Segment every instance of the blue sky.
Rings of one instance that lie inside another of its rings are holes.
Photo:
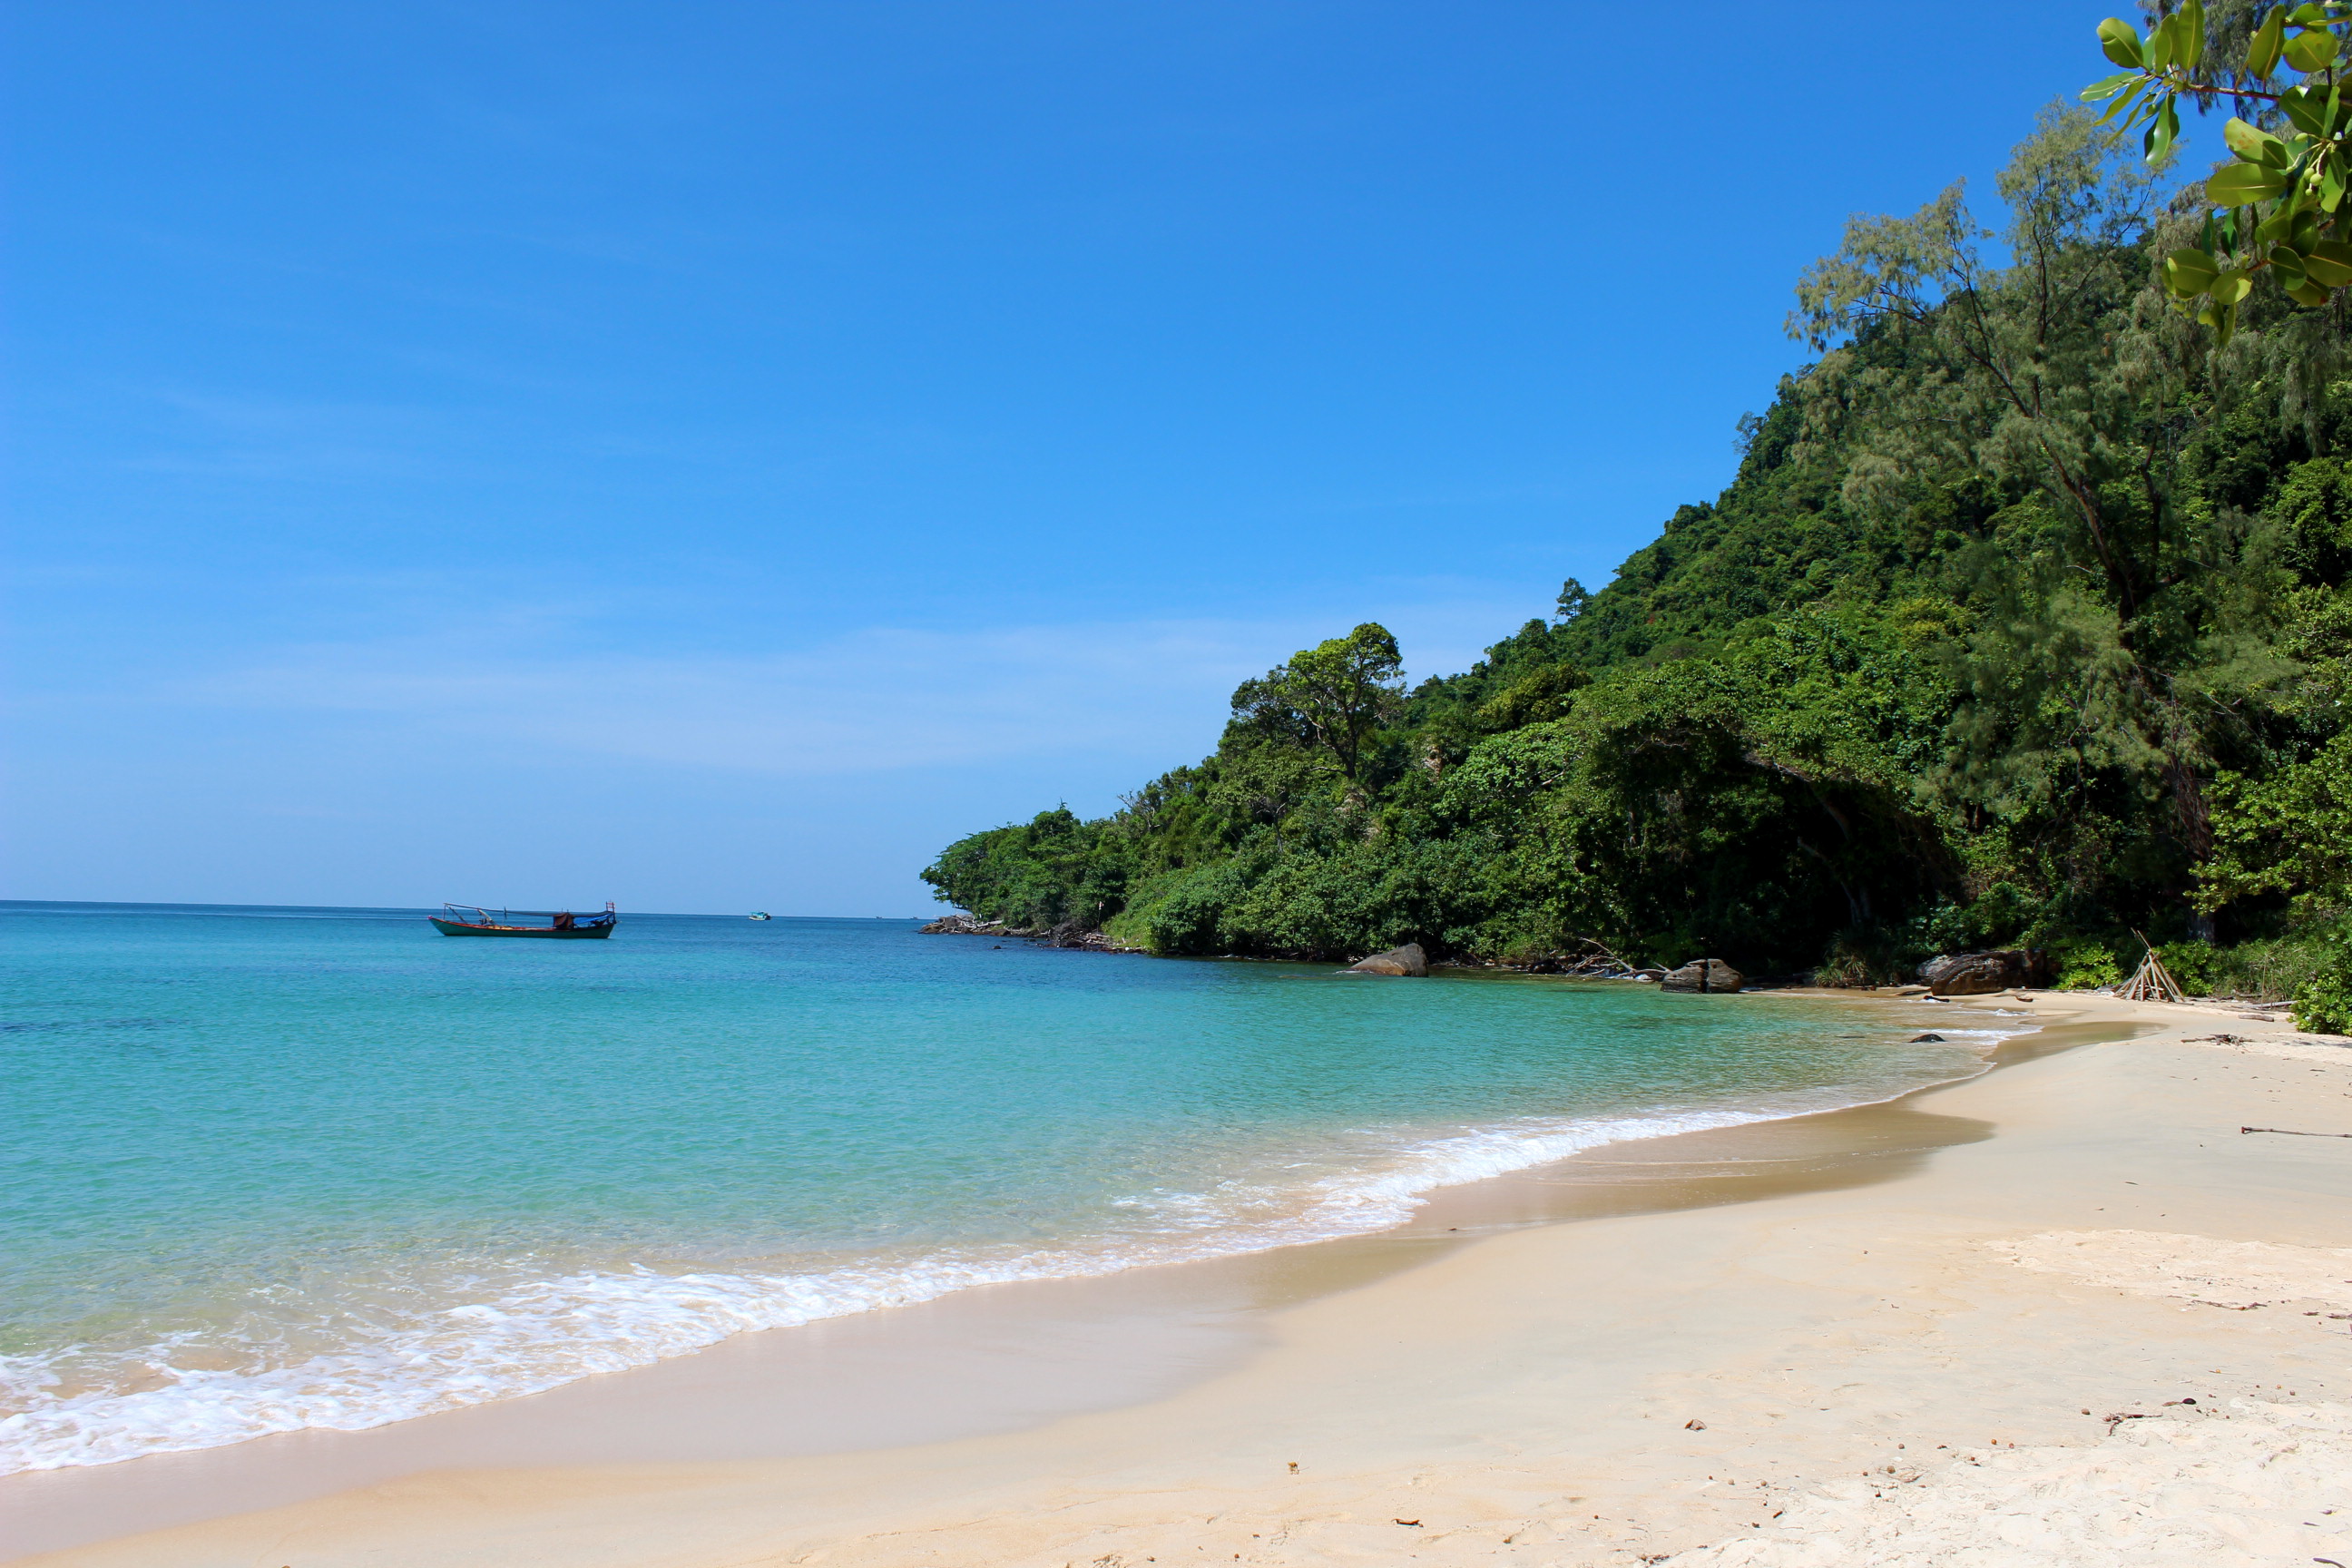
[[[1682,501],[1710,498],[1732,473],[1734,426],[1801,356],[1780,331],[1793,279],[1854,210],[1911,210],[1960,175],[1982,189],[2040,104],[2104,72],[2091,29],[2115,5],[1605,7],[1552,3],[824,4],[80,4],[8,7],[7,489],[11,729],[6,897],[255,902],[621,901],[623,908],[899,915],[928,906],[915,873],[947,839],[1066,801],[1083,813],[1213,745],[1235,682],[1368,617],[1395,629],[1415,676],[1458,669],[1578,577],[1595,586]]]

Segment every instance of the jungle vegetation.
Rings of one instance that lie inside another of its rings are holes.
[[[1798,283],[1790,333],[1811,361],[1743,421],[1738,476],[1717,499],[1683,507],[1596,592],[1568,583],[1555,614],[1510,632],[1463,673],[1407,686],[1394,638],[1375,624],[1306,649],[1236,692],[1216,752],[1147,784],[1096,821],[1058,808],[948,847],[925,874],[943,900],[1031,930],[1088,928],[1157,952],[1343,958],[1418,940],[1434,955],[1540,966],[1597,942],[1642,963],[1674,963],[1703,953],[1753,970],[1864,984],[1906,973],[1926,954],[1997,945],[2053,949],[2071,984],[2098,984],[2127,973],[2138,931],[2192,988],[2302,995],[2309,1026],[2347,1024],[2347,907],[2352,907],[2352,368],[2324,235],[2263,251],[2261,265],[2226,268],[2284,210],[2288,240],[2318,216],[2332,232],[2337,188],[2322,139],[2284,121],[2266,75],[2227,78],[2272,100],[2247,111],[2294,134],[2229,137],[2240,158],[2168,195],[2186,23],[2144,40],[2126,118],[2152,116],[2166,145],[2119,150],[2087,110],[2048,109],[1999,177],[2000,229],[1983,228],[1958,184],[1909,217],[1860,217]],[[2197,13],[2198,37],[2259,65],[2284,53],[2307,82],[2333,83],[2334,55],[2287,47],[2338,24],[2254,8]]]

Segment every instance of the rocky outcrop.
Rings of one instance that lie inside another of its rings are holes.
[[[1720,959],[1705,958],[1694,961],[1668,973],[1659,984],[1666,991],[1706,993],[1738,993],[1746,982],[1742,973]]]
[[[2000,950],[1936,957],[1920,964],[1917,974],[1932,994],[1945,996],[1990,994],[2021,986],[2047,985],[2055,970],[2049,954],[2041,950]]]
[[[953,913],[919,927],[920,934],[959,934],[992,935],[1026,934],[1010,931],[1002,921],[983,921],[970,914]]]
[[[1048,929],[1016,928],[1002,921],[982,921],[970,914],[956,913],[920,926],[919,932],[932,934],[966,934],[1038,942],[1054,947],[1118,952],[1136,952],[1143,950],[1113,939],[1101,931],[1075,920],[1063,921]]]
[[[1391,976],[1425,976],[1427,973],[1427,959],[1423,949],[1417,943],[1409,943],[1384,952],[1365,958],[1350,965],[1348,973]]]
[[[1066,921],[1037,935],[1048,945],[1062,948],[1081,948],[1098,951],[1137,951],[1113,940],[1101,931],[1076,920]]]

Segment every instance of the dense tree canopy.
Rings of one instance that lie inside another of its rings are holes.
[[[1910,217],[1862,217],[1800,281],[1790,331],[1815,354],[1742,429],[1738,474],[1714,501],[1685,506],[1597,593],[1566,584],[1552,618],[1528,622],[1468,670],[1400,691],[1394,640],[1367,625],[1243,686],[1216,752],[1153,782],[1097,822],[1059,811],[960,841],[926,874],[948,900],[1025,927],[1076,921],[1161,952],[1349,957],[1410,940],[1458,959],[1541,963],[1590,940],[1661,963],[1708,952],[1746,966],[1862,981],[1960,946],[2020,942],[2056,949],[2076,984],[2107,979],[2147,931],[2192,982],[2278,991],[2326,968],[2352,885],[2352,397],[2343,295],[2314,309],[2279,262],[2250,273],[2226,342],[2179,309],[2163,259],[2204,231],[2206,192],[2175,194],[2078,110],[2051,109],[1999,178],[2004,222],[1988,231],[1957,184]]]

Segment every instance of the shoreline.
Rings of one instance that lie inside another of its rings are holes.
[[[1998,1068],[2066,1016],[2038,1026],[2014,1014],[1999,1021],[2022,1029],[1986,1053],[1979,1071],[1872,1102],[1599,1144],[1562,1159],[1427,1192],[1411,1221],[1377,1231],[1081,1278],[1049,1278],[968,1288],[928,1302],[806,1323],[783,1335],[751,1331],[684,1355],[522,1395],[355,1431],[303,1430],[98,1466],[26,1472],[0,1480],[0,1554],[63,1550],[138,1529],[169,1529],[224,1514],[285,1506],[451,1464],[579,1465],[761,1461],[1025,1431],[1079,1413],[1134,1406],[1230,1371],[1263,1347],[1265,1313],[1374,1282],[1509,1229],[1748,1201],[1766,1194],[1892,1180],[1937,1149],[1988,1135],[1980,1126],[1920,1114],[1908,1102]],[[1822,992],[1811,999],[1905,1005],[1916,998]],[[779,1419],[772,1394],[790,1389],[794,1414]],[[910,1381],[935,1391],[926,1401],[903,1398]],[[1612,1158],[1637,1148],[1659,1158]]]
[[[1918,1097],[1926,1112],[1995,1127],[1997,1136],[1946,1145],[1886,1180],[1697,1207],[1504,1229],[1412,1268],[1263,1314],[1269,1342],[1245,1363],[1150,1403],[1067,1417],[1021,1433],[769,1463],[450,1469],[308,1504],[55,1556],[48,1568],[542,1564],[549,1568],[1151,1564],[1243,1561],[1262,1568],[1396,1561],[1773,1568],[1890,1564],[2261,1564],[2351,1560],[2352,1163],[2326,1140],[2242,1136],[2243,1123],[2352,1131],[2352,1051],[2217,1010],[2068,998],[2074,1022],[2156,1027],[2155,1033],[2037,1056]]]
[[[134,1416],[102,1397],[87,1412],[66,1405],[10,1422],[11,1457],[38,1454],[32,1473],[131,1464],[319,1433],[358,1434],[557,1393],[581,1380],[622,1377],[714,1351],[744,1335],[922,1307],[977,1289],[1060,1286],[1378,1236],[1409,1221],[1435,1194],[1517,1174],[1595,1148],[1686,1131],[1727,1129],[1876,1103],[1986,1070],[1990,1049],[2020,1026],[2016,1014],[1971,1013],[1962,1028],[1920,1006],[1906,1026],[1934,1023],[1955,1032],[1940,1058],[1879,1073],[1849,1064],[1867,1083],[1829,1078],[1814,1088],[1757,1089],[1732,1100],[1679,1102],[1663,1087],[1648,1103],[1586,1114],[1494,1112],[1465,1125],[1435,1124],[1353,1171],[1298,1188],[1296,1212],[1119,1247],[1039,1244],[1019,1254],[961,1256],[953,1249],[862,1268],[855,1259],[804,1274],[788,1266],[646,1275],[648,1297],[626,1268],[550,1281],[597,1312],[607,1300],[585,1286],[610,1280],[627,1300],[646,1300],[674,1315],[651,1326],[669,1345],[589,1342],[568,1367],[532,1366],[519,1375],[459,1336],[454,1345],[408,1337],[377,1352],[414,1352],[433,1378],[357,1385],[333,1359],[230,1380],[191,1406],[166,1383],[131,1396]],[[1797,1026],[1823,1039],[1875,1040],[1871,1051],[1896,1047],[1899,1035],[1883,1013],[1865,1005],[1844,1021],[1874,1027],[1843,1036],[1825,1005]],[[503,1324],[506,1310],[562,1333],[562,1320],[525,1289],[520,1307],[492,1300],[486,1321]],[[1779,994],[1823,1005],[1906,1000],[1832,992]],[[288,1405],[324,1408],[314,1426],[288,1421]],[[1528,976],[1463,975],[1524,989]],[[1692,1016],[1687,1026],[1705,1037],[1709,1026]],[[1581,982],[1534,981],[1535,989]]]

